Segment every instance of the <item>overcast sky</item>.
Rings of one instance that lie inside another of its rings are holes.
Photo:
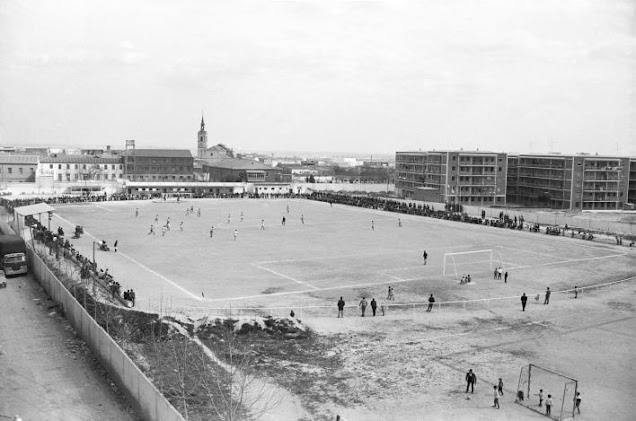
[[[277,150],[393,153],[398,150],[459,148],[516,152],[581,152],[636,155],[636,0],[463,0],[369,1],[303,0],[293,1],[133,0],[0,0],[0,145],[67,145],[123,148],[125,139],[135,139],[137,147],[196,148],[196,136],[202,111],[206,120],[210,145],[221,142],[240,151]]]

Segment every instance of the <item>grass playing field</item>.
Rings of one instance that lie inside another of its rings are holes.
[[[109,270],[124,286],[135,288],[140,303],[170,300],[175,306],[222,307],[232,302],[234,307],[253,305],[272,307],[283,305],[331,305],[340,295],[354,299],[361,295],[381,297],[389,285],[395,286],[397,302],[424,302],[432,292],[438,301],[487,298],[542,293],[547,286],[557,290],[621,279],[636,274],[628,249],[569,239],[369,210],[302,200],[224,200],[203,199],[180,203],[120,202],[58,206],[52,229],[59,223],[69,233],[75,224],[84,225],[86,235],[73,243],[91,257],[93,239],[105,240],[111,245],[118,239],[119,253],[95,251],[98,266]],[[448,262],[447,277],[442,276],[443,253],[493,249],[494,263],[509,273],[509,282],[493,281],[489,253],[455,256],[453,265]],[[455,274],[471,274],[473,285],[460,286]],[[171,230],[162,235],[162,227],[170,217]],[[423,265],[422,253],[426,249],[429,264]],[[193,206],[195,213],[186,217],[186,208]],[[148,235],[151,223],[155,225],[155,235]]]

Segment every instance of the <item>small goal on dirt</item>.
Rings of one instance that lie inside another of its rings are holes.
[[[443,277],[453,277],[459,281],[460,275],[462,275],[484,271],[487,266],[489,271],[499,267],[504,268],[503,260],[499,251],[491,249],[478,250],[459,252],[444,253],[443,258]]]
[[[550,418],[556,420],[565,420],[574,418],[575,404],[575,398],[578,386],[578,380],[546,368],[534,364],[530,364],[521,368],[517,392],[516,402],[530,409],[545,415],[546,413],[545,401],[551,394],[552,404]],[[543,404],[539,407],[539,396],[540,390],[543,390]]]

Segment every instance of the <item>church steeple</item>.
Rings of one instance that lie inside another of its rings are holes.
[[[207,147],[207,133],[205,129],[205,124],[203,114],[202,116],[200,129],[198,133],[198,137],[197,146],[198,152],[197,154],[198,158],[204,158],[206,153]]]

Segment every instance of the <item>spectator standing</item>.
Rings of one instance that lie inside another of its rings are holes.
[[[474,393],[474,386],[477,382],[477,378],[475,373],[470,368],[465,377],[467,383],[466,392],[467,394],[469,390],[470,387],[471,393]]]
[[[503,390],[503,383],[502,378],[499,378],[499,381],[497,386],[500,396],[502,396],[504,395]]]
[[[551,296],[551,291],[549,287],[547,287],[545,294],[544,305],[548,305],[549,304],[550,294]]]
[[[372,309],[372,313],[374,317],[376,316],[377,304],[377,303],[375,299],[376,298],[372,298],[371,302],[370,303]]]
[[[504,282],[507,283],[508,276],[508,272],[506,271],[504,275]]]
[[[525,311],[526,306],[528,297],[527,297],[525,293],[523,293],[521,297],[522,311]]]
[[[581,393],[579,392],[576,393],[575,402],[575,406],[577,410],[577,413],[580,414],[580,409],[581,397]]]
[[[361,309],[361,317],[365,317],[365,314],[366,308],[368,304],[364,296],[362,299],[359,304],[359,306]]]
[[[424,265],[428,264],[427,263],[427,259],[428,255],[425,249],[423,252],[423,257]]]
[[[430,294],[430,297],[428,299],[429,304],[427,309],[426,311],[430,313],[433,307],[434,301],[435,303],[435,297],[434,299],[433,294]]]
[[[394,290],[392,286],[389,286],[388,289],[388,293],[387,300],[394,300]]]
[[[343,318],[343,311],[345,306],[345,302],[343,299],[343,297],[340,297],[340,299],[337,304],[338,310],[338,318]]]

